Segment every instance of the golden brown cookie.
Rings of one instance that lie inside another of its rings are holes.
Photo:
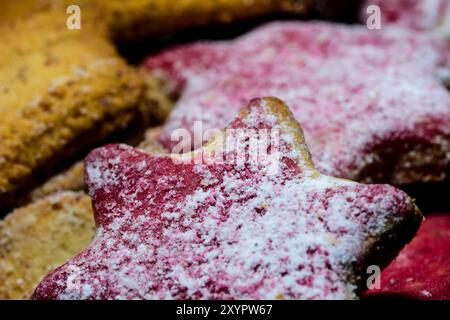
[[[50,179],[40,186],[31,191],[29,197],[31,201],[35,201],[49,195],[62,191],[81,191],[86,189],[83,174],[84,167],[82,161],[77,162],[69,168],[58,174],[50,178]]]
[[[119,39],[134,39],[140,37],[152,35],[160,35],[168,32],[172,32],[186,28],[198,27],[217,24],[230,24],[235,22],[283,12],[302,13],[310,11],[314,1],[294,0],[217,0],[213,1],[181,0],[176,1],[154,0],[126,1],[114,0],[112,1],[104,1],[101,5],[103,9],[110,17],[109,21],[112,32],[112,37]]]
[[[80,41],[76,39],[68,39],[40,51],[30,52],[0,69],[0,112],[2,119],[0,130],[0,137],[2,141],[0,148],[0,200],[3,208],[14,205],[25,190],[47,175],[58,164],[68,159],[79,151],[103,140],[112,133],[127,127],[131,121],[139,115],[138,103],[142,92],[143,84],[133,69],[117,56],[114,49],[107,41],[100,38],[90,37]]]
[[[47,197],[27,206],[15,210],[8,215],[5,220],[0,222],[0,299],[28,299],[34,288],[47,273],[79,252],[89,243],[94,235],[95,226],[92,213],[90,197],[83,193],[64,192]]]
[[[209,25],[223,24],[228,25],[234,22],[271,15],[282,14],[305,16],[309,14],[326,16],[343,11],[347,8],[356,8],[356,0],[346,0],[337,5],[331,0],[218,0],[211,1],[183,0],[172,1],[162,0],[80,0],[76,1],[66,0],[25,0],[18,2],[6,1],[0,4],[0,15],[1,21],[13,21],[19,18],[28,18],[34,15],[51,10],[57,10],[65,12],[67,6],[74,4],[80,6],[83,20],[89,23],[93,20],[96,25],[101,24],[105,25],[112,39],[127,40],[151,36],[158,36],[186,28],[199,27]]]

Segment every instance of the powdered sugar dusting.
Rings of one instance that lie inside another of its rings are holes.
[[[436,145],[445,152],[445,145],[440,143],[450,138],[450,95],[439,79],[449,71],[450,46],[447,41],[434,35],[405,30],[393,26],[385,30],[371,31],[362,26],[347,26],[323,23],[277,22],[262,27],[233,41],[213,43],[201,43],[173,49],[148,59],[145,65],[148,71],[166,75],[181,94],[162,134],[161,141],[170,150],[173,146],[170,136],[174,129],[186,128],[192,132],[194,121],[202,121],[204,130],[223,127],[231,120],[237,110],[252,98],[262,96],[276,96],[287,102],[291,107],[296,118],[301,123],[316,166],[323,173],[351,179],[364,179],[364,169],[377,155],[377,150],[396,145],[416,145],[420,143]]]
[[[229,127],[244,129],[256,135],[264,128],[278,127],[281,135],[285,135],[278,147],[270,150],[280,154],[280,170],[275,174],[266,174],[264,161],[255,163],[247,161],[240,166],[220,162],[218,158],[212,158],[208,164],[183,163],[175,165],[169,157],[149,155],[139,150],[118,145],[111,145],[93,151],[86,161],[87,180],[93,200],[96,218],[99,225],[96,239],[85,251],[46,277],[36,290],[33,298],[50,299],[257,299],[289,298],[304,299],[339,299],[356,297],[356,284],[349,278],[355,274],[354,268],[364,263],[366,238],[383,236],[390,226],[416,215],[414,204],[403,192],[386,185],[367,186],[318,174],[311,165],[306,151],[292,152],[295,142],[301,141],[301,131],[289,121],[281,121],[265,107],[264,100],[255,100],[250,105],[245,115],[231,123]],[[237,152],[231,148],[226,152]]]

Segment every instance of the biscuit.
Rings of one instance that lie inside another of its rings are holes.
[[[181,30],[212,25],[229,25],[233,23],[269,16],[279,15],[304,17],[311,16],[319,17],[323,16],[327,17],[340,16],[347,11],[356,7],[356,1],[350,0],[344,0],[337,4],[333,1],[327,0],[255,0],[251,1],[243,0],[225,0],[205,1],[189,0],[167,1],[162,0],[126,1],[114,0],[101,2],[102,10],[111,17],[110,28],[112,32],[112,37],[121,40],[127,40],[152,36],[165,35]]]
[[[246,101],[256,96],[273,95],[286,100],[301,123],[315,163],[319,171],[331,175],[366,182],[388,182],[399,185],[416,182],[440,181],[448,178],[450,170],[450,95],[439,77],[450,70],[450,43],[439,36],[395,28],[372,32],[364,27],[315,22],[275,22],[261,27],[232,41],[191,44],[172,49],[148,58],[143,67],[151,74],[165,80],[175,96],[179,97],[161,135],[161,143],[171,151],[175,147],[185,150],[198,147],[210,137],[206,130],[220,128],[230,121],[235,111]],[[182,129],[189,130],[194,141],[182,146],[172,134]]]
[[[10,213],[0,224],[0,299],[26,299],[30,297],[35,287],[49,271],[74,256],[87,246],[94,236],[95,228],[90,197],[83,193],[64,192],[44,198],[32,204],[17,209]]]
[[[114,132],[125,130],[135,118],[141,117],[138,105],[141,98],[144,85],[137,72],[127,65],[123,59],[119,58],[114,48],[108,41],[94,35],[85,36],[81,34],[73,37],[59,38],[50,44],[42,44],[40,49],[36,41],[37,51],[21,51],[20,44],[0,51],[6,62],[0,68],[0,94],[2,122],[0,129],[1,144],[0,149],[0,201],[2,209],[15,206],[25,192],[54,172],[58,166],[83,150],[103,141]],[[26,42],[28,38],[24,36],[19,42]],[[16,55],[18,59],[12,59],[9,55]]]
[[[171,33],[188,28],[203,27],[209,25],[229,25],[235,22],[259,18],[266,16],[283,15],[288,16],[339,17],[344,16],[350,11],[356,11],[358,0],[341,0],[339,4],[331,0],[227,0],[202,1],[192,0],[179,0],[175,1],[157,0],[111,0],[105,1],[79,0],[75,3],[80,7],[83,19],[89,23],[93,22],[99,27],[105,28],[110,38],[122,41],[126,41],[153,36],[166,36]],[[50,10],[64,12],[68,5],[75,4],[70,0],[23,0],[18,2],[4,2],[0,3],[0,15],[1,21],[13,21],[19,18],[28,18],[40,13]]]
[[[323,175],[314,169],[301,129],[286,106],[274,97],[253,100],[228,127],[202,148],[191,153],[167,156],[153,155],[125,145],[109,145],[92,151],[85,161],[86,177],[98,227],[96,238],[83,252],[48,275],[39,285],[33,295],[34,299],[285,299],[339,299],[356,298],[363,287],[363,277],[368,264],[386,265],[415,233],[423,217],[413,202],[404,192],[387,185],[364,185]]]

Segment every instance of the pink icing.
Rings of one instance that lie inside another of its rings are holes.
[[[153,156],[125,145],[110,145],[94,150],[86,160],[86,176],[93,202],[98,231],[94,242],[76,257],[49,274],[34,292],[34,299],[205,299],[268,298],[335,299],[355,297],[357,287],[348,278],[354,271],[354,267],[363,264],[364,242],[368,236],[378,237],[386,232],[387,224],[393,225],[415,213],[414,205],[405,193],[388,185],[365,185],[320,175],[309,165],[306,145],[294,146],[294,140],[300,129],[279,121],[276,115],[269,112],[264,99],[255,99],[248,108],[248,114],[233,121],[229,128],[242,129],[250,136],[241,138],[243,149],[230,147],[224,155],[237,153],[250,147],[246,142],[261,135],[264,129],[275,129],[280,131],[280,141],[270,145],[268,153],[256,162],[247,161],[243,163],[221,162],[221,156],[205,157],[207,164],[189,163],[175,163],[165,156]],[[275,154],[279,160],[280,171],[272,172],[268,171]]]
[[[400,29],[393,27],[386,30],[371,31],[362,26],[348,26],[326,23],[276,22],[271,23],[232,41],[188,45],[166,51],[146,60],[145,69],[168,79],[174,93],[181,94],[161,136],[161,141],[169,150],[178,143],[171,140],[171,135],[177,128],[186,128],[193,132],[194,121],[202,121],[204,130],[212,128],[222,128],[230,121],[237,110],[253,97],[264,96],[277,96],[290,105],[297,120],[301,123],[316,166],[323,173],[351,179],[364,179],[360,176],[365,164],[378,161],[377,150],[399,145],[434,144],[445,150],[449,150],[448,139],[450,132],[450,95],[439,79],[449,75],[450,45],[438,36]],[[195,147],[201,146],[202,138],[195,141]]]

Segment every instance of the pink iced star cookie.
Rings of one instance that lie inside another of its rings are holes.
[[[428,216],[420,228],[416,237],[402,250],[397,258],[385,269],[381,275],[381,288],[368,291],[367,295],[373,297],[399,296],[416,299],[435,299],[450,300],[450,215],[446,214],[436,215]]]
[[[202,148],[190,153],[159,157],[124,145],[111,145],[94,150],[85,161],[86,178],[93,201],[98,231],[94,242],[76,257],[49,274],[34,292],[34,299],[270,299],[276,298],[301,299],[336,299],[355,298],[363,287],[366,267],[371,264],[386,265],[415,233],[422,218],[412,199],[399,190],[387,185],[365,185],[322,175],[314,169],[300,127],[286,106],[275,98],[254,99],[228,127]]]
[[[381,15],[382,27],[387,27],[393,25],[409,28],[420,31],[430,31],[434,30],[439,32],[443,32],[450,37],[450,0],[366,0],[362,12],[362,20],[365,21],[368,16],[368,9],[372,13],[369,6],[376,5],[380,8]]]
[[[170,150],[180,146],[176,132],[181,127],[196,133],[202,125],[204,135],[194,134],[194,148],[209,138],[206,129],[224,127],[231,119],[238,108],[254,97],[269,95],[279,97],[288,103],[297,119],[302,125],[317,169],[325,174],[367,182],[391,182],[395,184],[445,179],[450,173],[450,94],[440,80],[449,72],[450,43],[437,36],[396,28],[372,31],[363,26],[350,26],[322,23],[276,22],[262,27],[233,41],[194,44],[172,49],[150,58],[145,63],[146,70],[165,79],[174,96],[180,96],[161,136],[161,142]],[[187,140],[185,148],[191,148],[191,141]]]

